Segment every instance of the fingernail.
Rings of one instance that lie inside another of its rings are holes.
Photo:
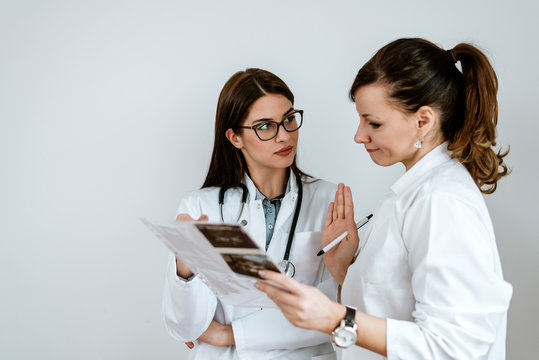
[[[258,282],[255,282],[254,287],[255,285],[255,288],[259,289],[260,288],[260,284],[259,286]]]
[[[265,270],[259,270],[258,273],[259,276],[263,277],[265,274]]]

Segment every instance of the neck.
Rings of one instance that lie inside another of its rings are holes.
[[[285,168],[283,169],[272,169],[252,171],[250,168],[250,175],[251,179],[259,191],[265,196],[269,199],[272,199],[284,193],[285,193],[288,179],[289,168]]]
[[[414,156],[413,160],[407,163],[403,163],[405,166],[407,172],[411,167],[412,167],[427,154],[435,148],[444,142],[444,140],[442,139],[437,139],[437,141],[431,142],[424,142],[422,148],[417,151],[416,156]]]

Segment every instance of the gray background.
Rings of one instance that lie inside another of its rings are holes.
[[[346,94],[357,70],[379,48],[395,38],[420,36],[449,48],[461,41],[471,41],[486,50],[499,76],[499,145],[512,145],[508,161],[514,173],[500,182],[498,192],[486,197],[496,231],[506,279],[515,287],[508,320],[508,358],[535,358],[538,316],[538,215],[537,85],[539,79],[537,38],[539,6],[535,1],[292,1],[1,1],[0,6],[0,285],[0,356],[4,359],[187,359],[188,348],[168,337],[160,320],[160,303],[167,250],[137,219],[142,216],[154,219],[173,219],[178,200],[188,191],[199,187],[207,170],[212,144],[214,114],[219,91],[233,72],[250,67],[263,67],[281,76],[296,94],[296,107],[306,110],[298,157],[300,166],[313,175],[352,186],[358,214],[367,214],[375,208],[390,185],[404,172],[401,164],[385,169],[373,164],[362,147],[352,141],[359,118]]]

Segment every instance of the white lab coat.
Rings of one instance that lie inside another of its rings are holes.
[[[361,244],[359,256],[349,269],[342,290],[342,301],[372,315],[387,318],[387,359],[505,359],[506,316],[512,292],[512,286],[503,280],[501,266],[492,225],[483,197],[467,171],[458,161],[451,159],[445,143],[429,153],[402,176],[392,187],[373,219]],[[359,347],[355,346],[343,351],[343,359],[381,359],[382,357]]]
[[[177,277],[174,256],[171,255],[166,277],[162,313],[169,334],[176,339],[183,342],[196,340],[207,328],[212,320],[232,325],[236,345],[231,347],[217,347],[201,343],[191,350],[191,359],[261,359],[337,359],[329,336],[320,332],[298,328],[290,324],[279,309],[267,308],[241,308],[222,303],[198,276],[186,281]],[[315,256],[321,247],[321,232],[324,226],[327,207],[334,198],[336,186],[328,182],[309,178],[303,180],[303,200],[289,259],[296,267],[295,279],[303,283],[317,286],[331,298],[336,299],[337,285],[324,265],[322,257]],[[283,259],[297,198],[297,186],[294,174],[290,172],[290,190],[283,198],[267,253],[277,263]],[[177,213],[185,213],[196,219],[205,213],[212,222],[220,222],[218,199],[219,188],[213,187],[195,191],[181,201]],[[266,236],[264,211],[261,200],[255,200],[256,188],[251,179],[245,175],[244,182],[248,189],[248,198],[240,220],[247,220],[245,229],[260,247],[264,249]],[[229,189],[225,194],[223,210],[225,222],[235,222],[241,209],[241,189]]]

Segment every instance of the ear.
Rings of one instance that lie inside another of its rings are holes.
[[[235,133],[233,129],[230,128],[226,130],[225,135],[229,141],[230,141],[233,146],[239,149],[243,148],[243,143],[241,137]]]
[[[422,106],[417,110],[416,114],[416,125],[419,132],[423,137],[427,135],[434,127],[437,121],[437,112],[430,106]]]

